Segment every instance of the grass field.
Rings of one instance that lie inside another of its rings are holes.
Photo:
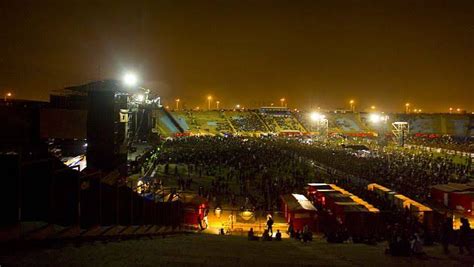
[[[329,244],[318,238],[312,242],[304,244],[295,240],[285,239],[280,242],[249,241],[244,237],[210,235],[204,234],[191,234],[158,238],[106,243],[98,242],[77,246],[69,245],[59,248],[12,251],[2,251],[0,257],[1,266],[144,266],[434,266],[473,266],[474,256],[459,256],[453,247],[451,255],[444,255],[440,246],[434,246],[426,248],[427,256],[417,257],[392,257],[384,253],[384,245],[372,246],[361,244]]]

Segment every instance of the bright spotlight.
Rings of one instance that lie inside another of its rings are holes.
[[[137,96],[136,94],[136,100],[139,102],[143,102],[145,98],[146,97],[142,94],[138,94]]]
[[[383,117],[381,115],[377,114],[371,114],[369,118],[369,120],[373,123],[378,123],[382,121],[383,119]]]
[[[138,81],[138,77],[133,73],[126,73],[123,78],[123,81],[126,86],[133,86],[137,85]]]
[[[314,112],[310,114],[310,116],[311,120],[317,122],[315,121],[320,121],[325,119],[325,115],[323,115],[317,112]]]

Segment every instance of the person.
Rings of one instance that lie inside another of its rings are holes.
[[[291,237],[289,238],[293,238],[295,233],[292,221],[290,219],[288,230],[288,235]]]
[[[310,230],[309,231],[309,227],[310,226],[306,225],[303,227],[302,240],[302,241],[306,243],[308,241],[312,241],[312,234]]]
[[[411,249],[413,254],[416,255],[422,255],[424,254],[423,249],[422,242],[420,237],[418,233],[415,233],[413,239],[411,243]]]
[[[282,240],[282,236],[280,230],[277,229],[277,231],[275,237],[276,242],[277,241],[281,241]]]
[[[268,231],[270,236],[274,235],[273,234],[272,227],[274,222],[271,216],[272,215],[269,215],[267,221],[267,229]]]
[[[201,217],[199,214],[197,217],[198,226],[200,231],[204,230],[203,229]]]
[[[301,234],[300,230],[297,230],[294,235],[294,238],[297,240],[301,240]]]
[[[441,241],[445,255],[449,253],[449,244],[453,228],[452,219],[451,217],[446,217],[446,218],[442,225],[441,234]]]
[[[207,229],[209,227],[208,216],[208,209],[206,209],[204,213],[204,215],[203,220],[205,224],[205,228],[203,229]]]
[[[462,254],[464,253],[464,248],[469,252],[467,253],[472,254],[472,250],[471,252],[469,241],[470,243],[470,235],[471,229],[469,223],[469,221],[465,218],[461,218],[461,224],[459,236],[459,253]]]
[[[219,234],[221,235],[225,235],[224,228],[221,228]]]
[[[272,241],[272,237],[269,233],[269,230],[267,229],[265,230],[264,231],[262,236],[262,240],[265,241]]]
[[[248,230],[248,240],[250,241],[254,241],[258,240],[258,236],[257,238],[254,233],[253,228],[250,228],[249,232]]]

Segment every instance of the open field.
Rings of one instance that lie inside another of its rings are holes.
[[[85,266],[206,266],[210,265],[215,266],[332,266],[471,266],[474,262],[474,256],[459,256],[455,248],[451,248],[452,253],[448,256],[443,254],[440,246],[432,246],[425,249],[427,255],[422,257],[394,257],[384,254],[384,245],[371,246],[362,244],[329,244],[319,238],[310,243],[304,244],[294,240],[286,239],[280,242],[248,241],[245,237],[211,235],[205,234],[191,234],[158,238],[106,243],[98,242],[85,244],[81,246],[68,245],[58,248],[46,248],[30,250],[2,251],[0,258],[0,265],[5,266]]]

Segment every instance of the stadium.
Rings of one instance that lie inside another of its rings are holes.
[[[0,267],[7,266],[474,266],[474,144],[473,1],[285,1],[210,1],[45,1],[3,1],[0,5],[2,17],[0,80]]]
[[[51,95],[49,104],[8,100],[2,108],[11,116],[4,118],[19,125],[3,137],[10,142],[5,151],[15,151],[12,141],[30,152],[11,152],[2,154],[4,166],[10,169],[10,183],[3,195],[11,199],[24,196],[12,206],[7,204],[9,227],[2,229],[2,241],[28,245],[73,242],[82,244],[96,240],[111,241],[161,236],[181,236],[185,234],[232,236],[230,245],[238,244],[245,235],[249,241],[293,240],[320,247],[325,243],[354,245],[358,244],[386,246],[385,253],[378,249],[378,257],[388,254],[395,256],[424,255],[422,247],[438,255],[439,242],[447,250],[467,222],[474,223],[473,143],[474,116],[466,113],[442,114],[357,112],[353,110],[317,111],[291,110],[285,107],[191,110],[171,109],[161,106],[159,97],[149,95],[149,91],[139,87],[127,87],[120,80],[105,80],[66,88]],[[220,239],[209,239],[210,247]],[[19,132],[33,132],[20,138]],[[193,242],[208,240],[196,237]],[[466,262],[465,257],[454,261]]]

